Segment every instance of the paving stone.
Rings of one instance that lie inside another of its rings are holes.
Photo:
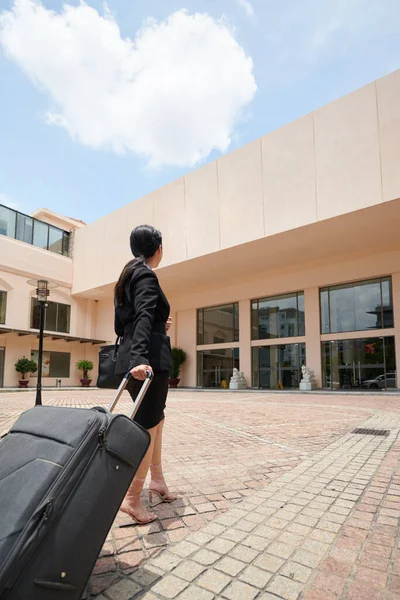
[[[112,600],[129,600],[142,589],[138,584],[129,579],[123,579],[113,586],[107,590],[107,596]]]
[[[215,563],[215,569],[221,570],[223,572],[234,577],[240,573],[247,565],[247,563],[238,560],[234,558],[228,556],[223,558],[219,562]]]
[[[181,557],[187,557],[194,553],[196,551],[198,551],[198,546],[193,543],[186,541],[182,541],[174,545],[171,545],[170,550],[173,554],[176,554]]]
[[[200,576],[196,582],[197,585],[204,588],[213,593],[218,594],[231,582],[231,577],[221,572],[214,569],[209,569]]]
[[[320,561],[320,557],[307,551],[303,550],[298,550],[293,557],[293,561],[308,567],[315,568],[317,567]]]
[[[232,528],[227,528],[221,535],[222,538],[238,543],[242,541],[248,535],[247,532],[245,532]],[[259,530],[256,531],[259,533]]]
[[[246,583],[239,581],[235,581],[228,586],[222,593],[222,596],[231,600],[254,600],[259,593],[259,589],[253,587]]]
[[[247,546],[254,549],[254,550],[263,551],[268,547],[271,542],[271,540],[267,539],[267,538],[255,535],[251,535],[249,536],[243,540],[242,545]]]
[[[331,544],[334,540],[336,536],[335,533],[324,531],[319,529],[315,529],[310,533],[309,538],[312,539],[329,544]]]
[[[240,574],[239,579],[253,586],[257,587],[261,589],[265,587],[268,582],[270,581],[273,576],[273,574],[254,566],[249,566]]]
[[[285,564],[281,569],[280,574],[288,578],[302,583],[306,583],[309,579],[313,571],[311,568],[290,561]]]
[[[182,580],[178,578],[173,575],[167,575],[161,579],[152,589],[154,593],[168,599],[174,599],[188,586],[188,582]]]
[[[205,566],[209,566],[215,563],[220,557],[220,555],[214,552],[204,549],[202,549],[199,551],[191,557],[193,560]]]
[[[279,542],[274,542],[268,546],[268,553],[277,556],[281,558],[287,559],[295,552],[296,548],[285,543]]]
[[[307,551],[317,555],[322,556],[326,554],[326,553],[329,549],[329,544],[324,543],[317,540],[311,539],[309,538],[303,541],[301,548]]]
[[[270,572],[275,573],[284,565],[285,561],[282,559],[275,556],[264,553],[257,558],[254,563],[256,566],[260,568]]]
[[[176,567],[173,572],[173,575],[190,582],[197,578],[206,568],[204,565],[201,565],[191,560],[185,560]]]
[[[214,536],[209,535],[203,532],[198,531],[189,535],[186,539],[186,541],[190,542],[199,546],[202,546],[207,544],[208,543],[212,540]]]
[[[259,555],[259,552],[249,547],[242,545],[237,545],[228,555],[232,557],[243,562],[250,563]]]
[[[165,571],[170,571],[175,567],[181,562],[181,558],[173,554],[166,550],[166,551],[162,552],[159,556],[153,559],[149,564]]]
[[[302,584],[297,582],[281,576],[277,576],[271,583],[267,585],[267,591],[277,595],[285,600],[297,600],[298,597],[303,588]]]
[[[148,565],[144,565],[137,570],[129,577],[134,581],[143,588],[147,587],[151,585],[161,577],[159,569],[152,568]]]
[[[203,588],[196,586],[198,585],[193,585],[188,588],[181,593],[177,598],[177,600],[213,600],[215,597],[215,595]]]
[[[210,550],[216,552],[223,555],[228,553],[236,546],[235,542],[229,540],[223,539],[215,539],[208,543],[205,549]]]

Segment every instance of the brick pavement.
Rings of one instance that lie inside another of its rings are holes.
[[[245,394],[182,392],[170,395],[165,443],[165,469],[172,487],[181,494],[175,504],[157,506],[159,521],[146,527],[131,527],[126,517],[119,515],[98,560],[86,597],[108,600],[185,598],[210,600],[214,598],[272,600],[277,598],[315,600],[338,598],[352,600],[368,596],[387,600],[400,599],[400,561],[397,557],[400,499],[399,446],[396,441],[400,419],[400,399],[395,397]],[[92,391],[44,392],[44,403],[60,405],[89,406],[108,403],[109,393]],[[0,432],[8,428],[17,415],[31,404],[34,394],[0,394]],[[376,427],[391,427],[390,438],[351,435],[347,432],[370,418]],[[130,402],[125,398],[120,407],[128,411]]]

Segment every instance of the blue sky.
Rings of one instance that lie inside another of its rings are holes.
[[[0,199],[27,213],[41,206],[89,222],[99,218],[203,164],[361,86],[400,67],[400,6],[397,0],[282,0],[108,0],[108,9],[98,0],[88,0],[86,8],[72,0],[68,4],[77,10],[66,12],[62,0],[43,0],[41,11],[33,10],[32,0],[19,0],[19,14],[10,12],[17,6],[12,0],[0,0]]]

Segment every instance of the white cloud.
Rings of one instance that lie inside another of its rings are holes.
[[[248,17],[254,17],[255,15],[254,7],[253,6],[249,0],[237,0],[238,5],[244,9]]]
[[[5,194],[1,194],[0,192],[0,204],[2,204],[8,207],[16,210],[19,208],[19,204],[15,202],[12,202]]]
[[[36,0],[14,0],[12,9],[0,14],[0,44],[8,56],[20,66],[36,85],[50,94],[55,107],[48,113],[48,122],[64,128],[76,141],[96,149],[110,149],[115,152],[132,151],[147,158],[150,165],[194,165],[207,157],[213,149],[226,151],[243,110],[252,100],[257,87],[252,73],[253,63],[236,40],[226,22],[213,20],[208,14],[189,14],[184,11],[175,12],[164,21],[146,22],[133,39],[122,38],[118,25],[107,10],[104,17],[83,2],[77,6],[64,5],[61,14],[48,10]]]

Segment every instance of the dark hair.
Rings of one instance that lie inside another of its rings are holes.
[[[135,258],[128,262],[123,269],[121,274],[115,287],[115,298],[118,305],[124,302],[126,284],[131,278],[134,272],[135,268],[141,264],[144,264],[145,260],[151,258],[162,244],[162,237],[161,232],[149,225],[142,225],[137,227],[130,233],[130,245],[132,253]]]

